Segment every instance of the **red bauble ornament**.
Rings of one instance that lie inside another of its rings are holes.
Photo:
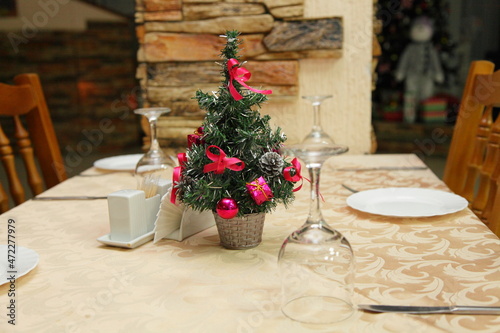
[[[230,198],[223,198],[217,203],[216,210],[219,216],[225,219],[230,219],[234,217],[238,214],[238,210],[239,210],[237,203],[234,199]]]

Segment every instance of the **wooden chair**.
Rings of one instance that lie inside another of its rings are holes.
[[[46,189],[54,186],[67,178],[58,142],[54,130],[38,75],[34,74],[21,74],[14,78],[14,85],[0,84],[0,116],[12,116],[14,125],[14,137],[25,167],[29,186],[34,196],[44,191],[44,180]],[[14,151],[4,131],[0,125],[0,157],[8,178],[10,192],[13,202],[17,205],[26,200],[25,190],[19,178],[15,163]],[[6,192],[0,183],[0,211],[5,213],[9,208],[9,200]],[[29,134],[21,120],[21,116],[25,116]],[[42,181],[35,160],[35,154],[43,177]]]
[[[451,190],[464,197],[469,201],[471,209],[499,236],[500,229],[500,174],[500,116],[493,120],[493,107],[500,106],[500,70],[495,72],[493,63],[486,61],[475,61],[471,63],[456,122],[445,168],[443,179]]]

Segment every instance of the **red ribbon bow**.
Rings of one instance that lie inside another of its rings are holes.
[[[302,182],[298,187],[293,190],[293,192],[295,192],[301,189],[303,185],[303,178],[304,178],[309,181],[309,180],[301,175],[301,165],[297,158],[294,158],[291,163],[292,163],[292,166],[286,167],[283,171],[284,178],[289,181],[296,182],[302,180]],[[293,170],[295,170],[295,173],[292,177],[291,172]]]
[[[249,80],[251,76],[251,74],[247,69],[243,67],[238,67],[239,63],[236,59],[232,58],[227,61],[227,67],[229,74],[229,90],[232,96],[236,100],[241,100],[243,97],[236,89],[233,84],[233,80],[235,80],[240,84],[246,88],[254,92],[264,94],[271,94],[273,90],[259,90],[249,87],[245,82]]]
[[[292,166],[285,168],[283,171],[284,178],[289,181],[298,182],[296,181],[302,180],[302,182],[298,187],[293,190],[293,192],[295,192],[301,189],[303,185],[303,179],[305,179],[309,182],[311,182],[308,178],[301,176],[301,165],[297,158],[294,158],[291,163],[292,163]],[[295,174],[293,177],[291,174],[291,170],[292,170],[295,169]],[[319,195],[324,202],[324,199],[321,193],[319,193]]]
[[[185,153],[179,153],[177,156],[179,162],[179,166],[175,167],[173,171],[173,178],[171,195],[170,199],[171,203],[175,204],[176,200],[176,197],[178,189],[178,188],[174,186],[180,181],[182,172],[183,171],[185,167],[185,163],[187,162],[187,158]]]
[[[213,145],[207,147],[206,152],[207,157],[214,162],[208,164],[204,166],[203,172],[206,173],[213,171],[216,174],[222,174],[226,168],[235,171],[239,171],[243,170],[245,166],[244,162],[237,158],[228,158],[223,150],[217,146]],[[219,151],[219,155],[215,154],[210,151],[211,148],[215,148]]]

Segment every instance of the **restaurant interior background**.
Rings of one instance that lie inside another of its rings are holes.
[[[74,175],[91,166],[100,157],[142,152],[144,134],[139,118],[131,111],[142,104],[139,80],[136,76],[138,45],[135,18],[135,0],[114,1],[110,0],[13,0],[4,2],[0,11],[0,82],[10,83],[15,74],[29,72],[39,73],[69,175]],[[377,153],[417,153],[437,174],[441,176],[453,126],[453,117],[470,61],[487,58],[499,65],[500,17],[500,3],[492,0],[400,0],[374,0],[374,35],[379,42],[374,44],[373,69],[372,122],[376,137]],[[432,110],[441,112],[442,118],[418,116],[415,123],[402,122],[404,83],[394,80],[394,72],[401,53],[409,42],[408,33],[412,20],[419,15],[428,15],[435,23],[434,45],[439,54],[445,75],[445,82],[436,86],[435,95],[429,106]],[[106,132],[99,128],[102,118],[112,119],[114,130]],[[13,127],[2,117],[2,127],[7,132]],[[380,57],[376,53],[378,46],[381,51]],[[9,3],[17,5],[9,8]]]

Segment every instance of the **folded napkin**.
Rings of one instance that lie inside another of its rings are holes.
[[[170,200],[170,195],[172,188],[170,187],[162,199],[157,217],[155,222],[154,233],[154,243],[155,243],[164,238],[180,241],[196,233],[215,225],[215,220],[212,212],[208,211],[198,212],[186,207],[182,204],[172,204]]]

